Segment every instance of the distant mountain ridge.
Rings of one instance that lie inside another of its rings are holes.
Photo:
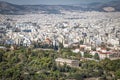
[[[15,12],[24,10],[24,7],[20,6],[22,5],[17,5],[9,3],[8,2],[0,1],[0,13],[2,14],[6,14],[15,13]]]
[[[112,1],[104,3],[100,3],[98,2],[87,4],[71,5],[19,5],[8,3],[9,2],[0,1],[0,13],[3,14],[19,14],[24,13],[22,14],[26,13],[31,12],[36,12],[40,11],[50,14],[50,13],[54,14],[58,14],[62,13],[60,12],[61,10],[76,11],[107,11],[105,12],[112,11],[120,11],[120,0],[115,0],[117,1]]]
[[[88,10],[102,11],[106,11],[103,9],[106,7],[110,7],[115,9],[115,11],[120,11],[120,0],[115,0],[117,1],[112,1],[104,3],[92,3],[87,5]]]

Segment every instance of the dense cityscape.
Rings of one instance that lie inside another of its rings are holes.
[[[20,15],[0,14],[0,80],[119,80],[120,78],[120,12],[110,12],[88,11],[69,11],[61,10],[61,14],[44,14],[43,12],[33,13],[32,12],[28,14]]]

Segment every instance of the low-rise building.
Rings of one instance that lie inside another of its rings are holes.
[[[7,48],[3,46],[0,46],[0,50],[7,50]]]
[[[64,65],[65,64],[71,67],[79,67],[79,61],[75,60],[66,59],[60,58],[59,58],[55,59],[55,60],[58,66],[59,65]]]

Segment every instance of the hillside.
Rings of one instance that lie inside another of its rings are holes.
[[[17,5],[9,3],[2,1],[0,1],[0,13],[5,14],[11,14],[19,11],[23,11],[25,8],[19,5]]]
[[[58,14],[62,13],[60,12],[61,10],[74,11],[108,11],[106,12],[115,11],[120,11],[120,1],[118,0],[116,1],[112,1],[105,3],[101,3],[97,2],[88,4],[70,5],[17,5],[9,3],[2,1],[0,1],[0,13],[3,14],[17,14],[21,13],[24,14],[22,13],[35,12],[41,11],[48,14],[54,13],[52,14]]]
[[[109,10],[112,11],[120,11],[120,0],[115,0],[117,1],[112,1],[105,3],[92,3],[87,5],[87,9],[89,10],[102,11],[110,11],[105,9],[104,8],[110,9],[110,8],[115,10]]]

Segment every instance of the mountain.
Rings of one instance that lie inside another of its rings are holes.
[[[41,12],[49,14],[53,13],[51,14],[60,14],[61,12],[61,10],[74,11],[104,11],[108,12],[113,11],[120,11],[120,0],[116,0],[116,1],[105,2],[105,3],[96,2],[88,4],[70,5],[17,5],[9,3],[2,1],[0,1],[0,13],[3,14],[23,14],[27,13],[32,12],[32,13]]]
[[[2,1],[0,1],[0,13],[3,14],[12,14],[16,12],[24,10],[25,8],[19,5],[17,5],[9,3]]]
[[[116,11],[120,11],[120,0],[116,0],[118,1],[112,1],[110,2],[105,4],[104,6],[110,6],[114,8],[115,8]]]
[[[107,12],[114,11],[120,11],[120,0],[115,0],[117,1],[112,1],[104,3],[101,3],[97,2],[99,3],[95,2],[97,3],[92,3],[87,5],[87,9],[89,10],[102,11],[109,11]]]
[[[25,8],[31,12],[32,10],[32,12],[35,11],[43,11],[44,13],[48,13],[51,14],[49,13],[60,14],[61,12],[61,10],[65,10],[70,11],[76,10],[77,11],[85,9],[80,6],[66,5],[26,5],[23,7],[27,7]]]
[[[75,5],[27,5],[23,6],[26,7],[28,11],[29,9],[30,13],[32,11],[43,11],[47,13],[60,13],[61,10],[63,10],[67,11],[65,10],[70,11],[104,11],[108,12],[113,11],[120,11],[120,0],[115,0],[117,1],[112,1],[104,3],[96,2],[88,4],[81,4],[77,5],[79,4]]]

